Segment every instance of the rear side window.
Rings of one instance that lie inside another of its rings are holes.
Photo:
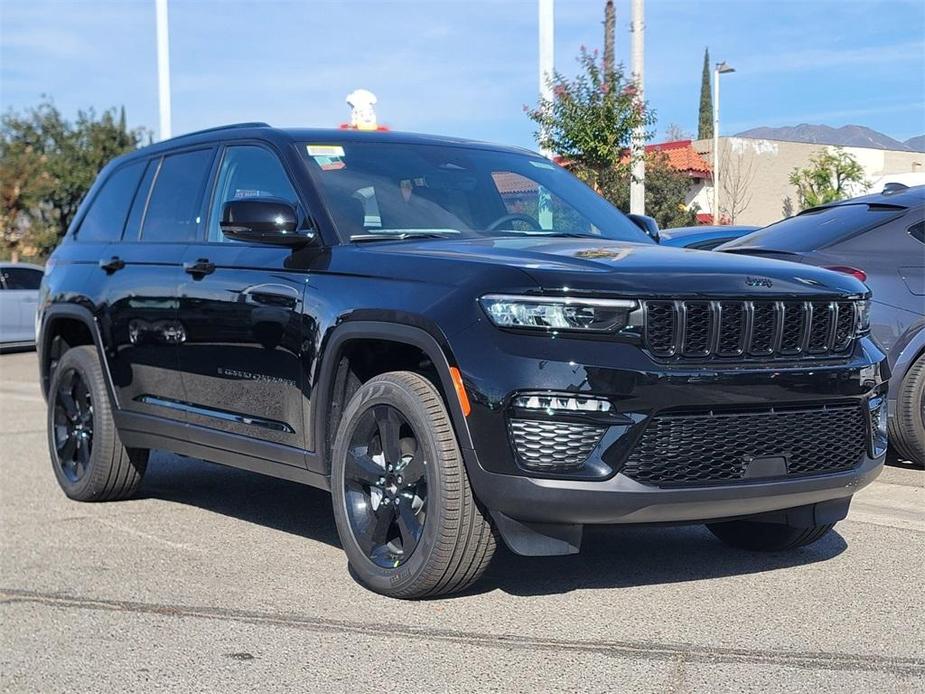
[[[84,242],[113,241],[121,238],[127,215],[144,168],[144,162],[137,162],[118,169],[109,176],[94,199],[77,232],[77,239]]]
[[[185,242],[195,240],[200,226],[202,197],[211,165],[213,154],[212,148],[165,156],[155,179],[142,226],[141,240],[149,242]]]
[[[804,213],[783,220],[725,245],[722,250],[741,248],[802,252],[814,250],[826,246],[855,234],[883,224],[905,212],[905,208],[893,206],[860,204],[845,204]]]
[[[8,267],[0,269],[4,287],[9,290],[35,290],[39,289],[43,274],[41,271],[29,268]]]

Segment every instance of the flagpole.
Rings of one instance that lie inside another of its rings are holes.
[[[169,40],[168,31],[168,9],[167,0],[155,0],[156,12],[157,54],[158,87],[159,107],[159,136],[162,141],[172,137],[170,86]]]

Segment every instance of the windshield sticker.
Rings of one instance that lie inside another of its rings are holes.
[[[343,159],[345,155],[343,147],[338,145],[314,145],[308,144],[306,148],[308,155],[312,157],[323,171],[343,169],[347,166]]]
[[[553,164],[543,161],[530,160],[529,163],[536,168],[549,169],[551,170],[555,168]]]
[[[314,157],[318,156],[331,157],[344,157],[345,153],[342,146],[334,145],[317,145],[307,144],[306,148],[309,155]]]

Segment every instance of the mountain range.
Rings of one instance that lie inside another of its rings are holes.
[[[803,123],[795,126],[773,127],[757,127],[738,133],[737,136],[759,139],[779,140],[817,144],[875,148],[892,150],[925,152],[925,134],[900,141],[890,137],[885,134],[867,127],[858,125],[848,125],[836,128],[830,126],[807,124]]]

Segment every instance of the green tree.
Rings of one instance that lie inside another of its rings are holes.
[[[553,93],[552,100],[541,99],[535,108],[525,107],[526,115],[538,125],[535,135],[540,147],[559,154],[568,161],[573,171],[596,190],[601,192],[605,178],[613,169],[627,166],[620,161],[630,145],[633,130],[638,126],[651,126],[655,120],[645,104],[638,101],[634,85],[625,79],[622,67],[609,67],[599,62],[597,52],[589,52],[582,47],[578,60],[582,70],[572,81],[557,72],[549,79]]]
[[[669,228],[696,225],[697,205],[688,208],[685,199],[690,189],[690,177],[685,173],[670,166],[667,155],[662,152],[655,151],[646,154],[645,201],[646,213],[655,219],[660,228]],[[614,169],[611,175],[605,177],[606,183],[602,194],[619,208],[625,211],[629,209],[629,190],[630,174],[624,169]]]
[[[863,168],[853,155],[846,152],[840,147],[819,151],[810,157],[810,166],[803,168],[795,167],[790,176],[790,183],[796,187],[800,209],[804,210],[848,197],[858,188],[866,189],[869,184],[865,181]]]
[[[0,168],[4,173],[4,191],[0,198],[0,220],[3,224],[3,237],[11,254],[24,245],[46,254],[63,236],[74,217],[80,202],[101,168],[114,157],[136,148],[146,136],[145,129],[127,129],[124,110],[108,109],[98,116],[94,110],[80,111],[74,122],[67,121],[51,101],[45,101],[21,114],[10,110],[0,119]],[[7,172],[19,172],[11,178],[16,183],[7,192]]]
[[[713,112],[709,50],[706,48],[704,55],[699,111],[698,139],[709,139],[713,137]]]

